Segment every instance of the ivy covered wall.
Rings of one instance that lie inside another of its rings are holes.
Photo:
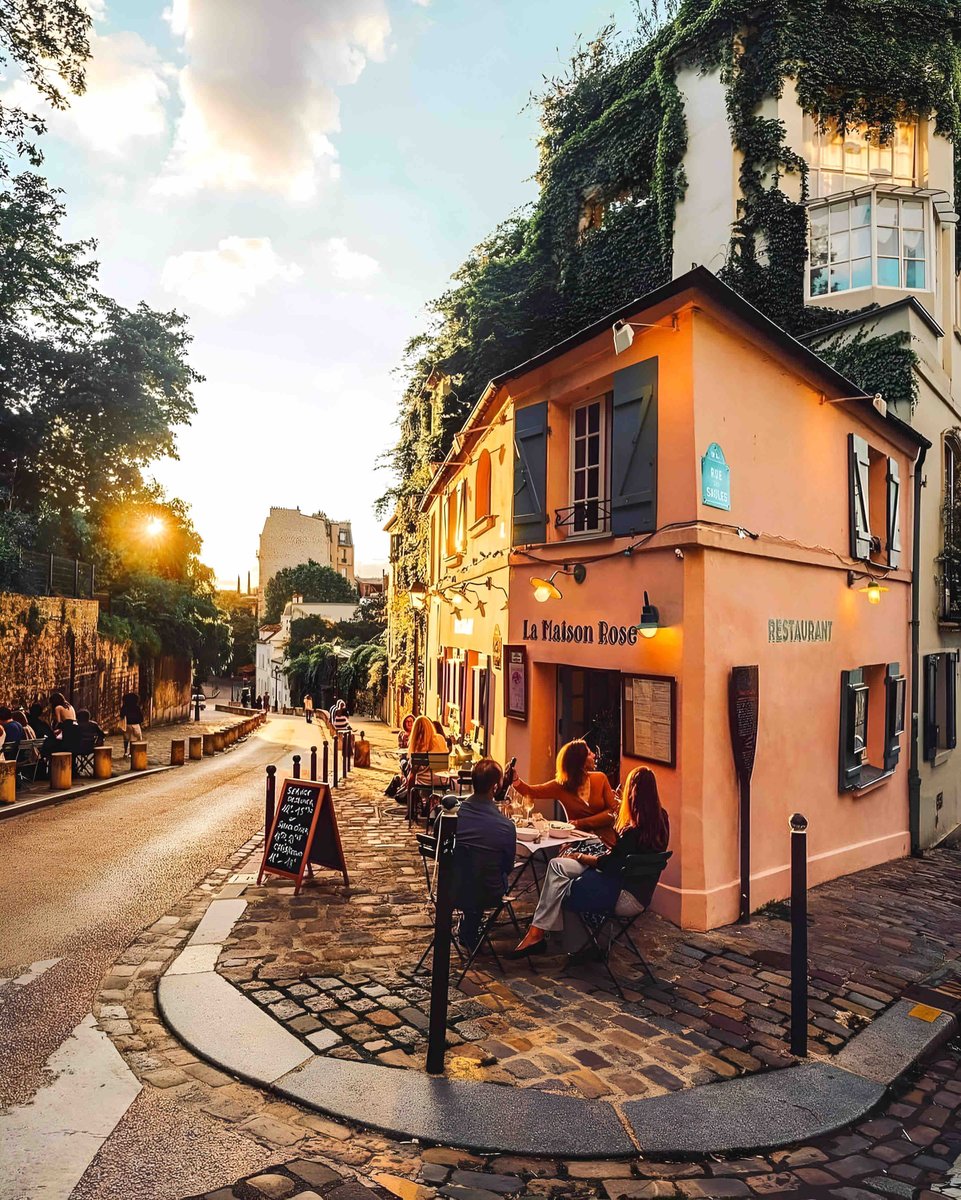
[[[961,178],[957,148],[961,143],[961,6],[953,0],[722,0],[669,0],[663,22],[642,17],[638,31],[625,39],[610,28],[576,53],[565,76],[550,82],[540,99],[539,196],[530,208],[512,215],[470,254],[447,291],[430,305],[431,326],[408,346],[398,442],[387,457],[397,482],[383,499],[384,509],[396,509],[400,551],[395,572],[402,588],[424,573],[425,532],[417,510],[420,496],[462,422],[490,379],[667,280],[671,274],[675,212],[686,186],[683,162],[688,136],[677,74],[684,65],[722,73],[732,145],[741,152],[740,205],[721,278],[787,330],[798,335],[837,321],[844,313],[804,306],[806,219],[802,200],[807,197],[806,163],[786,145],[784,125],[762,112],[762,101],[780,96],[786,79],[792,78],[803,110],[840,126],[867,123],[884,139],[899,118],[935,118],[936,130],[955,144],[955,178]],[[882,391],[891,401],[913,401],[915,356],[905,338],[839,335],[814,340],[813,349],[868,391]],[[409,643],[400,624],[392,668],[409,663]],[[442,374],[454,385],[441,399],[438,420],[435,381]]]

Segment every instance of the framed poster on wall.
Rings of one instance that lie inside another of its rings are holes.
[[[625,755],[673,767],[676,765],[676,677],[631,674],[622,676],[623,751]]]
[[[526,720],[528,715],[528,671],[526,646],[520,645],[505,645],[503,649],[505,676],[504,696],[505,700],[505,716]]]

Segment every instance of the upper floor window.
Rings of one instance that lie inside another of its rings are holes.
[[[810,229],[809,296],[814,297],[875,286],[915,290],[933,290],[929,234],[930,206],[926,199],[885,194],[879,190],[813,206],[809,210]]]
[[[607,399],[601,398],[576,406],[571,412],[571,470],[570,491],[571,507],[558,513],[558,524],[567,527],[572,534],[599,532],[608,529],[610,513],[607,472]]]
[[[901,122],[896,125],[892,138],[884,143],[876,131],[870,131],[864,126],[849,126],[842,135],[832,122],[814,133],[814,152],[810,175],[811,196],[823,197],[875,183],[888,183],[914,187],[921,184],[917,128],[914,123]]]
[[[446,504],[445,521],[446,527],[445,550],[446,556],[450,558],[463,553],[466,547],[466,483],[462,481],[448,493]]]
[[[482,520],[491,514],[491,486],[492,468],[490,452],[485,449],[481,451],[478,457],[475,476],[474,499],[474,522]]]

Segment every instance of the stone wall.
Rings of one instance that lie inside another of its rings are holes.
[[[29,707],[35,700],[47,704],[51,691],[60,690],[79,708],[87,708],[108,731],[118,727],[120,706],[124,695],[131,692],[153,703],[145,706],[153,725],[184,719],[188,714],[191,682],[189,661],[162,657],[143,670],[131,658],[129,646],[97,633],[99,606],[96,601],[0,593],[0,704]]]

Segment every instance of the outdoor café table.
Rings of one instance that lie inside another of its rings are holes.
[[[579,841],[593,840],[596,835],[576,830],[546,831],[538,841],[527,841],[518,836],[515,854],[515,863],[520,863],[511,879],[508,894],[515,897],[533,886],[539,894],[541,879],[548,862],[559,854],[561,848]],[[530,881],[525,882],[523,887],[518,886],[528,873],[532,876]]]

